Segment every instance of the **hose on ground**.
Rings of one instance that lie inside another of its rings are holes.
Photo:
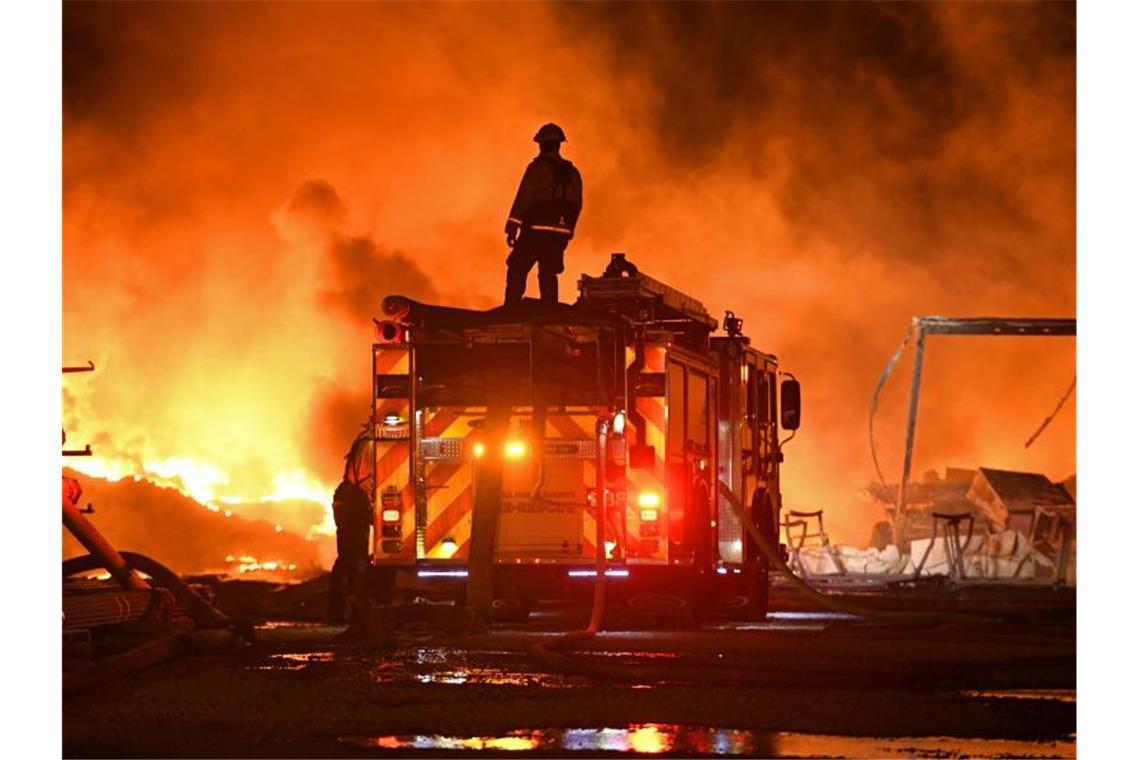
[[[810,600],[830,610],[883,622],[925,625],[935,625],[945,622],[996,622],[995,618],[967,613],[949,612],[928,613],[924,612],[875,610],[856,604],[837,599],[816,589],[793,572],[782,559],[777,548],[759,531],[747,514],[739,499],[725,483],[719,481],[719,490],[743,527],[748,531],[749,535],[768,560],[770,567],[776,569],[789,580],[794,588]]]
[[[173,658],[186,651],[223,652],[242,640],[252,643],[256,640],[252,625],[225,615],[162,563],[144,555],[130,552],[120,552],[123,558],[131,569],[149,576],[154,586],[167,590],[195,621],[197,629],[158,637],[127,651],[105,658],[83,671],[65,674],[63,681],[63,696],[68,697],[83,693],[123,676]],[[62,574],[64,578],[83,572],[88,572],[103,568],[103,560],[89,553],[63,561]]]
[[[182,580],[177,574],[161,563],[145,555],[132,552],[121,552],[129,567],[150,577],[154,584],[171,592],[176,602],[186,609],[200,628],[229,628],[251,643],[256,640],[253,628],[248,622],[232,618],[219,610],[205,598]],[[88,572],[102,568],[101,559],[89,554],[68,559],[63,562],[62,570],[64,578],[83,572]]]
[[[605,601],[606,579],[606,551],[605,532],[607,524],[606,503],[606,476],[607,448],[611,419],[599,419],[597,426],[597,451],[595,497],[596,518],[595,549],[595,586],[590,620],[586,628],[561,634],[555,637],[541,640],[532,647],[532,652],[538,659],[556,668],[571,670],[578,664],[576,660],[558,651],[567,648],[576,643],[594,637],[601,628]]]
[[[666,680],[690,680],[707,681],[711,678],[710,668],[680,668],[600,663],[569,655],[564,651],[576,644],[593,637],[599,630],[604,604],[604,548],[599,553],[594,603],[590,624],[584,629],[541,640],[530,649],[533,655],[548,666],[559,670],[602,679],[623,681]],[[793,588],[816,604],[830,610],[888,624],[932,627],[946,622],[967,623],[996,623],[998,618],[967,613],[949,612],[882,611],[840,600],[819,591],[790,570],[775,547],[754,525],[737,497],[723,482],[719,487],[737,518],[766,557],[770,566],[789,579]],[[727,684],[754,684],[763,672],[735,666],[735,672],[717,673],[717,682]],[[599,537],[598,546],[604,545]]]

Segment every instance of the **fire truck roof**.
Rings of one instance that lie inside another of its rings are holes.
[[[592,326],[620,326],[620,316],[610,309],[588,304],[554,304],[542,302],[536,299],[524,299],[519,305],[501,306],[486,310],[474,310],[420,303],[409,299],[403,299],[407,305],[405,320],[420,327],[429,329],[462,329],[521,324],[571,325]]]

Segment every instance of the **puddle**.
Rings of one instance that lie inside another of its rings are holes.
[[[377,659],[371,663],[371,678],[376,683],[477,684],[506,686],[578,687],[588,685],[589,681],[584,678],[553,673],[534,672],[526,655],[506,652],[474,652],[443,648],[419,648],[411,651],[399,652],[385,659]]]
[[[1075,741],[1036,742],[999,739],[980,739],[941,737],[906,737],[884,738],[760,731],[665,724],[645,723],[619,728],[556,728],[512,731],[498,736],[393,735],[341,737],[340,742],[353,746],[384,751],[445,750],[464,752],[610,752],[636,754],[697,756],[831,757],[866,758],[915,757],[922,758],[989,758],[1006,757],[1075,758]]]
[[[255,670],[300,671],[312,664],[332,662],[335,658],[335,651],[317,651],[315,652],[272,654],[268,656],[268,663],[254,666]]]
[[[256,626],[257,631],[270,630],[301,629],[310,630],[318,630],[332,628],[328,624],[324,623],[308,621],[288,620],[268,620]],[[343,626],[338,627],[343,629]]]
[[[506,652],[475,652],[446,648],[420,647],[387,652],[379,655],[355,654],[332,650],[272,654],[251,668],[264,671],[301,671],[314,666],[319,667],[334,662],[348,677],[364,677],[375,683],[394,684],[479,684],[499,686],[533,686],[566,688],[588,686],[590,681],[582,677],[536,671],[526,654]]]
[[[1076,691],[1072,689],[1024,689],[1022,690],[969,690],[960,692],[962,696],[973,698],[1006,700],[1055,701],[1065,703],[1076,703]]]

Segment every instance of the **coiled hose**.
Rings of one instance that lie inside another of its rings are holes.
[[[171,592],[176,602],[186,609],[198,628],[229,628],[250,643],[256,641],[253,627],[249,622],[231,618],[216,608],[205,598],[183,581],[177,574],[161,563],[145,555],[132,552],[121,552],[129,567],[150,577],[155,585]],[[89,554],[64,560],[62,567],[63,577],[103,568],[102,560]]]

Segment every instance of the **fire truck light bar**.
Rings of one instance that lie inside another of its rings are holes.
[[[596,570],[571,570],[566,574],[570,577],[596,577]],[[629,577],[629,570],[625,569],[607,569],[605,572],[606,577]]]

